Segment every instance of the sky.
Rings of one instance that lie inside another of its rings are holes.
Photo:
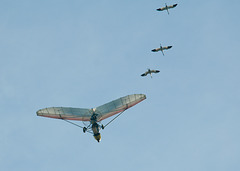
[[[44,0],[40,1],[26,0],[0,0],[0,114],[1,118],[0,131],[0,170],[18,171],[77,170],[111,170],[120,171],[124,170],[179,171],[233,171],[240,170],[240,138],[239,134],[240,128],[240,78],[240,55],[239,51],[240,39],[239,0],[222,1],[224,0],[166,1],[154,0],[150,1],[142,0],[131,2],[126,0],[118,1]],[[41,117],[36,116],[37,110],[47,107],[68,107],[93,108],[127,95],[138,94],[146,94],[147,99],[128,110],[101,132],[102,140],[99,144],[90,134],[84,134],[81,129],[60,120]],[[165,56],[150,51],[154,48],[159,47],[160,43],[164,46],[172,45],[172,49],[165,51]],[[170,16],[166,11],[160,12],[155,10],[166,3],[170,5],[176,3],[177,7],[170,10]],[[152,77],[140,77],[149,68],[162,71]]]

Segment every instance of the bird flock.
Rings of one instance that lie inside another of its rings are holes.
[[[164,57],[164,52],[162,51],[167,50],[172,48],[172,46],[162,46],[160,43],[160,47],[153,49],[152,52],[157,52],[161,51]],[[176,4],[170,5],[168,6],[165,2],[165,6],[161,8],[155,9],[158,11],[162,11],[166,10],[169,16],[169,9],[174,8],[178,5]],[[153,70],[149,69],[144,73],[140,75],[143,76],[147,76],[149,73],[152,79],[152,73],[158,73],[161,71],[157,70]]]

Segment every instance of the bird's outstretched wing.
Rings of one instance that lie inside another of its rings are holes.
[[[173,8],[177,6],[177,4],[172,5],[168,6],[168,8]]]
[[[162,47],[162,50],[166,50],[172,48],[172,46],[165,46],[167,47]]]
[[[147,76],[148,72],[148,71],[142,74],[140,75],[143,76]]]
[[[155,48],[157,49],[153,49],[152,52],[157,52],[161,49],[159,48]]]
[[[172,48],[172,46],[164,46],[166,47],[157,48],[152,50],[152,52],[157,52],[161,50],[166,50]]]
[[[151,72],[155,73],[159,73],[161,71],[157,70],[151,70]]]
[[[161,7],[163,8],[158,8],[157,11],[162,11],[168,9],[165,7]]]
[[[157,11],[162,11],[168,9],[173,8],[177,6],[177,4],[173,4],[175,5],[171,5],[166,7],[167,6],[160,8],[158,8]]]

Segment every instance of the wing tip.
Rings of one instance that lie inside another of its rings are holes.
[[[36,111],[36,114],[37,116],[43,116],[43,111],[44,109],[40,109],[38,111]],[[46,109],[46,108],[45,108]]]
[[[146,99],[146,95],[144,94],[142,94],[144,99]]]
[[[37,116],[41,115],[40,114],[39,109],[36,113]]]

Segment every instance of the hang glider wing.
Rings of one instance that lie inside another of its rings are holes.
[[[72,120],[85,121],[90,121],[92,114],[95,113],[98,115],[98,121],[100,121],[113,115],[121,112],[135,105],[145,99],[146,99],[146,96],[142,94],[132,94],[134,95],[129,95],[118,99],[100,106],[94,109],[77,108],[65,107],[52,107],[41,109],[37,111],[37,115],[40,116],[58,119]]]
[[[47,108],[41,109],[37,111],[37,115],[40,116],[59,119],[73,120],[86,121],[90,121],[91,116],[92,114],[92,110],[90,109],[79,108],[61,107],[49,107],[51,108]]]
[[[118,99],[105,104],[100,106],[95,109],[95,112],[101,116],[98,117],[98,121],[100,121],[107,118],[112,116],[118,113],[122,112],[127,109],[146,99],[146,96],[143,94],[132,94],[134,95],[129,95]]]

